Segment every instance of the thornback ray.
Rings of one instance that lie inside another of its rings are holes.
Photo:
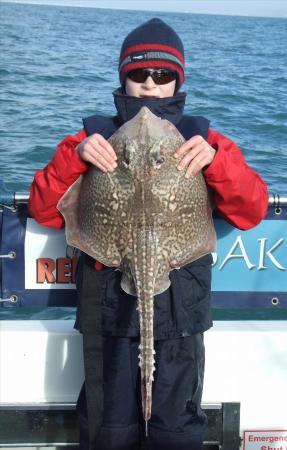
[[[143,107],[135,117],[123,125],[110,137],[109,141],[117,155],[118,167],[113,172],[105,173],[93,166],[72,185],[59,202],[58,207],[66,222],[66,237],[68,244],[78,248],[107,266],[119,268],[122,272],[121,285],[124,291],[137,297],[137,307],[139,315],[140,329],[139,363],[141,370],[141,387],[143,416],[146,422],[150,419],[152,411],[152,393],[153,373],[155,369],[153,325],[153,304],[155,295],[166,290],[170,286],[169,272],[195,260],[215,250],[215,234],[212,217],[212,210],[205,181],[201,172],[187,179],[184,172],[176,168],[182,157],[175,159],[174,152],[186,141],[173,124],[154,115],[147,107]]]

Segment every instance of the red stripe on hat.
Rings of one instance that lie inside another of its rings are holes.
[[[149,60],[147,61],[146,61],[131,63],[124,65],[120,73],[121,77],[126,73],[132,70],[140,68],[156,68],[154,67],[163,68],[167,68],[172,70],[178,73],[180,78],[181,85],[184,81],[184,73],[180,66],[177,66],[179,65],[164,61],[153,60]]]
[[[168,52],[174,55],[180,60],[183,65],[184,63],[184,58],[181,52],[180,52],[176,49],[173,47],[165,45],[159,44],[140,44],[127,48],[121,55],[120,63],[128,54],[133,53],[144,50],[147,51],[153,50],[164,51]]]

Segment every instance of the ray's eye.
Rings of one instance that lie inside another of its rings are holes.
[[[123,150],[123,165],[126,167],[128,167],[130,163],[130,156],[129,152],[127,148],[127,146],[125,146]]]
[[[155,162],[157,166],[159,166],[163,164],[165,160],[164,156],[159,156],[156,160]]]

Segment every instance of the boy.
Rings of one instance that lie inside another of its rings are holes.
[[[117,117],[93,116],[84,120],[84,129],[74,136],[68,136],[61,142],[53,159],[42,171],[37,172],[31,187],[29,209],[31,214],[40,224],[61,228],[65,222],[55,206],[71,184],[93,164],[104,172],[116,170],[117,164],[115,152],[107,140],[123,123],[130,119],[146,104],[155,114],[172,122],[187,140],[175,153],[175,157],[185,155],[178,166],[189,177],[202,170],[217,210],[231,224],[241,229],[248,229],[259,223],[265,215],[268,203],[267,187],[258,174],[248,167],[238,147],[226,137],[209,128],[209,122],[201,117],[188,117],[183,114],[186,93],[178,91],[184,80],[184,50],[181,40],[174,30],[159,19],[152,19],[132,31],[123,42],[119,64],[121,87],[114,94]],[[85,385],[82,389],[78,403],[80,418],[81,450],[133,450],[139,448],[142,422],[139,391],[138,360],[139,328],[135,297],[125,294],[120,287],[121,274],[94,261],[86,255],[82,255],[79,266],[77,287],[79,295],[79,304],[76,325],[83,334],[85,369]],[[206,426],[206,417],[200,406],[203,386],[204,364],[203,332],[212,326],[210,311],[211,255],[206,255],[198,260],[170,273],[171,287],[154,298],[154,326],[156,370],[153,391],[152,415],[149,425],[148,448],[154,450],[201,450]]]

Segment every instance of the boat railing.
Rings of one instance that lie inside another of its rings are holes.
[[[1,193],[1,184],[0,186],[0,205],[7,206],[16,207],[21,204],[27,204],[29,200],[29,192],[13,192],[8,191],[4,192],[3,190]],[[271,194],[269,197],[269,206],[279,207],[282,206],[287,206],[287,195]]]
[[[73,403],[35,403],[33,404],[0,404],[0,448],[16,448],[31,447],[35,448],[44,447],[49,447],[54,449],[77,449],[79,445],[79,439],[77,421],[76,405]],[[203,403],[202,407],[208,418],[208,430],[204,444],[204,450],[238,450],[240,446],[240,403],[230,402],[223,403]],[[145,450],[146,448],[143,440],[141,450]]]

